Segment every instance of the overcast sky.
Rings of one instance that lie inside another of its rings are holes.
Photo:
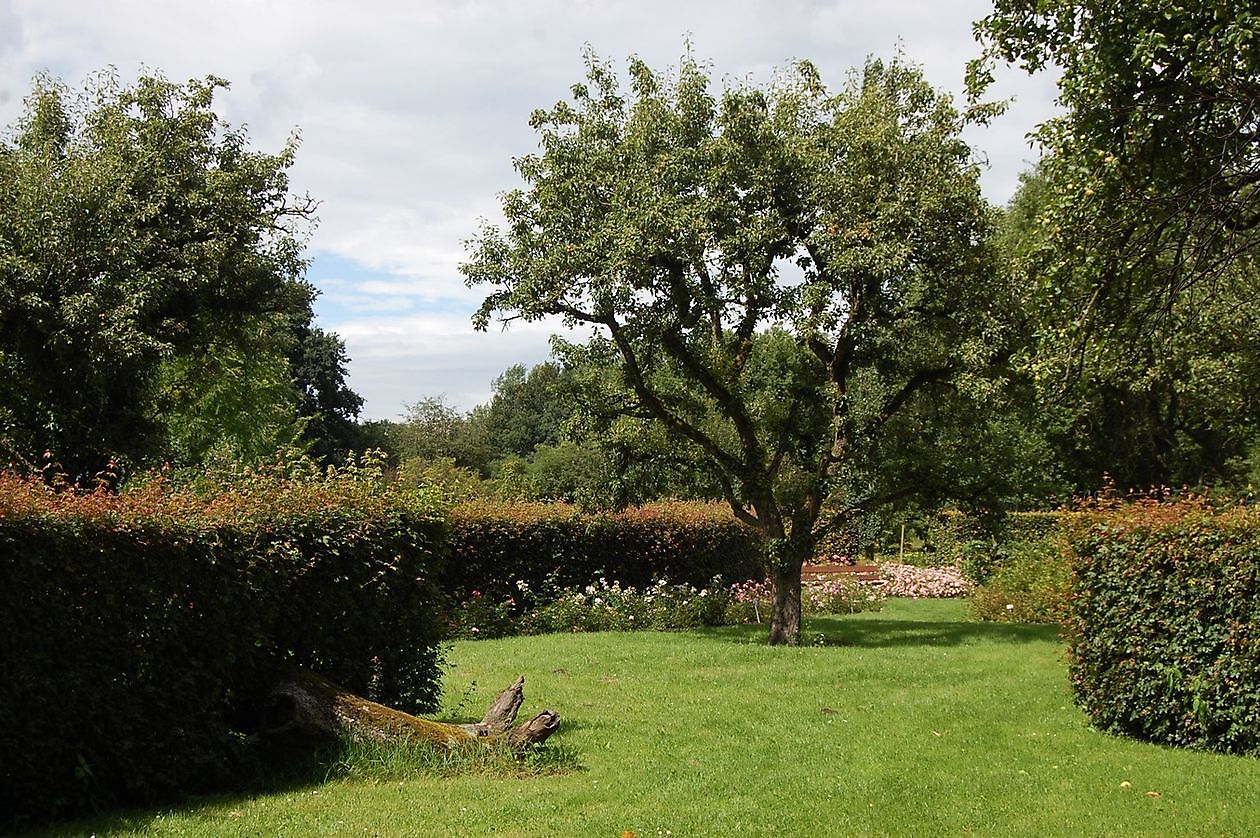
[[[718,76],[766,81],[773,69],[795,58],[810,58],[833,88],[868,55],[890,56],[899,45],[939,88],[961,95],[964,63],[976,53],[969,26],[989,10],[986,0],[720,0],[458,2],[454,0],[360,0],[355,4],[325,0],[0,0],[0,125],[12,125],[34,74],[45,71],[77,87],[90,72],[113,65],[125,81],[150,68],[176,81],[215,73],[233,83],[217,108],[230,123],[247,125],[255,148],[276,151],[294,129],[303,138],[291,184],[320,200],[319,224],[309,245],[309,278],[322,292],[316,307],[319,324],[343,337],[351,358],[349,384],[366,399],[365,418],[395,418],[407,403],[440,393],[465,410],[488,398],[492,378],[515,362],[536,363],[548,358],[548,324],[516,325],[509,333],[474,334],[468,321],[482,294],[464,288],[457,267],[479,218],[498,218],[496,195],[519,184],[510,161],[537,146],[527,115],[562,98],[582,76],[584,43],[621,65],[633,53],[658,68],[677,63],[687,36]],[[996,95],[1015,97],[1015,105],[993,126],[968,135],[989,166],[982,183],[990,201],[1003,205],[1013,193],[1019,174],[1037,157],[1025,135],[1052,111],[1054,79],[1001,75]]]

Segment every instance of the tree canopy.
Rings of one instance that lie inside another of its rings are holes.
[[[1194,0],[1141,0],[1120,4],[1095,0],[996,0],[993,12],[974,26],[985,53],[970,68],[969,85],[974,98],[991,83],[993,61],[1010,61],[1028,70],[1055,67],[1061,71],[1059,87],[1064,114],[1043,124],[1035,135],[1049,152],[1044,166],[1058,200],[1044,208],[1043,223],[1063,236],[1066,265],[1094,276],[1098,300],[1116,299],[1153,317],[1170,297],[1197,281],[1219,277],[1241,258],[1253,258],[1260,238],[1260,11],[1237,3]],[[1105,326],[1107,312],[1096,318]],[[1087,298],[1083,310],[1094,311]]]
[[[0,141],[0,457],[33,467],[46,451],[74,477],[89,476],[112,461],[139,464],[166,458],[195,459],[220,440],[241,449],[266,449],[302,438],[299,408],[325,418],[356,415],[359,403],[324,378],[343,374],[344,349],[336,338],[310,330],[312,289],[305,281],[301,248],[313,217],[314,202],[290,192],[287,171],[294,159],[296,139],[275,155],[252,150],[245,131],[225,124],[213,110],[214,95],[227,83],[214,77],[178,84],[150,75],[127,86],[105,73],[77,93],[48,78],[38,79],[12,135]],[[336,404],[321,403],[313,394],[337,392]],[[319,378],[314,390],[294,378]]]
[[[586,82],[572,87],[572,99],[532,114],[542,150],[515,161],[526,187],[503,196],[506,228],[482,227],[462,268],[470,284],[492,287],[474,322],[560,316],[571,326],[593,329],[588,343],[558,345],[565,366],[603,371],[598,398],[619,416],[614,432],[655,427],[716,483],[738,517],[763,531],[775,592],[771,642],[799,640],[800,569],[821,534],[858,512],[917,490],[876,465],[900,440],[930,440],[957,402],[975,403],[1001,391],[990,373],[1003,360],[1002,287],[989,239],[993,214],[981,197],[971,151],[960,138],[961,118],[948,101],[902,60],[870,61],[833,94],[808,62],[783,70],[769,86],[730,85],[715,97],[706,68],[687,56],[674,73],[659,73],[631,58],[627,94],[612,67],[590,54]]]

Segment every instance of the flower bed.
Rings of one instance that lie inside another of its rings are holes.
[[[887,596],[917,598],[954,598],[968,595],[975,587],[975,583],[966,578],[961,569],[954,567],[919,567],[911,565],[894,563],[884,563],[879,566],[882,575],[887,582],[883,590]]]

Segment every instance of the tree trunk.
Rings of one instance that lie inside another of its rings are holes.
[[[299,669],[290,673],[271,690],[273,717],[279,723],[261,731],[256,738],[270,742],[301,743],[328,741],[345,734],[355,739],[394,742],[418,740],[440,748],[453,749],[476,743],[488,746],[503,746],[516,749],[543,742],[558,728],[560,717],[555,711],[545,710],[526,722],[512,726],[524,698],[524,675],[500,693],[479,723],[465,724],[443,723],[421,718],[365,699],[314,673]]]
[[[770,573],[772,600],[769,645],[799,645],[801,632],[801,574],[802,562],[797,559],[789,559],[785,557],[786,563],[776,563],[771,566]]]

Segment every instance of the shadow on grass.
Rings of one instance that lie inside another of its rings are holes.
[[[1059,641],[1059,627],[1054,625],[1031,625],[1004,623],[949,621],[911,621],[864,615],[857,619],[847,616],[819,616],[807,618],[802,633],[802,645],[873,648],[928,646],[958,646],[982,643],[1015,644]],[[757,644],[767,642],[769,624],[751,624],[709,629],[696,633],[739,643]]]
[[[95,815],[85,814],[70,819],[40,822],[23,822],[9,827],[12,833],[0,829],[0,834],[50,838],[69,835],[111,835],[126,831],[144,831],[165,814],[172,812],[193,812],[205,808],[232,807],[260,796],[291,793],[318,786],[328,781],[333,767],[322,757],[305,761],[299,765],[247,783],[235,789],[173,797],[165,801],[105,810]]]
[[[29,836],[110,835],[126,831],[145,832],[169,813],[194,814],[205,809],[221,810],[224,817],[238,817],[249,802],[258,797],[292,794],[340,780],[354,780],[370,782],[397,781],[421,777],[448,777],[467,774],[513,778],[540,777],[586,770],[573,747],[551,742],[519,753],[475,747],[446,752],[422,743],[406,745],[346,740],[334,748],[295,757],[292,763],[271,766],[265,774],[215,793],[189,794],[162,802],[110,810],[69,820],[11,825],[12,834]]]

